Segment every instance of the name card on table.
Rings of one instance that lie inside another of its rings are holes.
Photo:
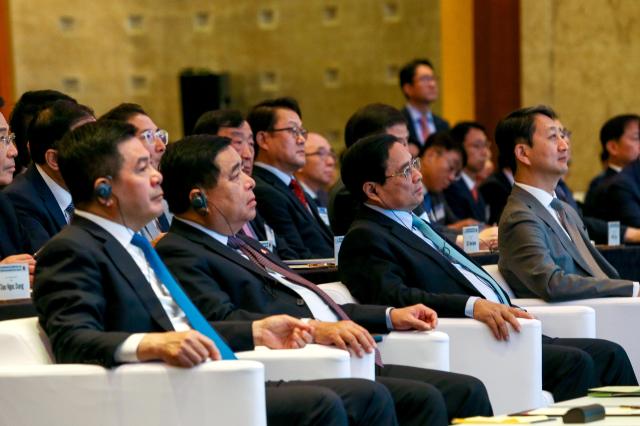
[[[12,264],[0,265],[0,300],[30,299],[29,269],[27,263],[16,263]]]
[[[620,222],[618,221],[607,222],[608,226],[608,245],[613,246],[620,245]]]
[[[463,228],[463,247],[465,252],[470,253],[474,253],[480,251],[479,238],[479,227],[475,225],[473,226],[468,226]]]
[[[340,249],[342,243],[344,239],[344,236],[335,236],[334,239],[334,250],[335,264],[337,267],[338,263],[338,256]]]

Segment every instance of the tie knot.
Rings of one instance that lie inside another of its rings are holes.
[[[562,202],[557,198],[553,198],[553,199],[550,204],[551,208],[559,212],[564,210],[563,209]]]
[[[244,242],[239,238],[235,236],[229,236],[228,238],[227,245],[231,248],[235,250],[239,250],[244,244]]]
[[[148,240],[140,234],[139,233],[135,233],[132,238],[131,242],[134,246],[138,247],[143,250],[147,250],[150,246],[150,244]]]

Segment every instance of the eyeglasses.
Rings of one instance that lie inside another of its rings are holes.
[[[318,156],[322,158],[322,159],[326,159],[328,157],[332,158],[334,160],[338,159],[336,155],[333,151],[319,150],[314,152],[309,153],[305,153],[305,157],[314,156]]]
[[[5,148],[8,148],[12,143],[15,147],[15,141],[16,137],[14,133],[11,133],[5,136],[0,136],[0,141]]]
[[[160,140],[164,145],[167,145],[169,141],[169,135],[167,131],[163,129],[158,129],[154,131],[150,129],[140,133],[140,138],[145,142],[150,145],[154,144],[156,138]]]
[[[567,129],[561,129],[560,132],[561,137],[565,139],[570,139],[573,132]]]
[[[288,132],[296,138],[302,137],[305,141],[307,138],[308,134],[308,130],[301,127],[287,127],[285,128],[271,129],[270,132],[288,131],[286,132]]]
[[[412,175],[413,169],[420,170],[420,162],[419,158],[413,158],[408,165],[398,172],[392,174],[384,177],[386,178],[399,177],[403,177],[408,180]]]

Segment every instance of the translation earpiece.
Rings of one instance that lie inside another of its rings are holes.
[[[96,198],[104,200],[108,200],[112,195],[111,177],[107,176],[103,178],[109,181],[108,183],[104,181],[99,183],[94,189],[94,194]]]
[[[207,198],[203,192],[196,192],[191,199],[191,207],[199,213],[202,214],[206,214],[208,206],[207,207],[208,202]]]

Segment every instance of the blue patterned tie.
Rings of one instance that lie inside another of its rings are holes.
[[[132,239],[132,244],[140,248],[143,252],[147,261],[155,273],[158,280],[167,288],[175,302],[183,311],[192,327],[199,332],[208,337],[213,341],[221,353],[222,359],[227,360],[232,360],[237,359],[234,353],[222,338],[218,334],[195,306],[172,276],[156,252],[148,241],[142,235],[135,233]]]
[[[459,264],[465,269],[475,275],[493,291],[496,295],[501,304],[509,305],[508,298],[500,286],[493,279],[488,273],[471,261],[443,238],[426,223],[415,215],[412,215],[412,225],[417,229],[438,248],[441,253],[452,261]]]

